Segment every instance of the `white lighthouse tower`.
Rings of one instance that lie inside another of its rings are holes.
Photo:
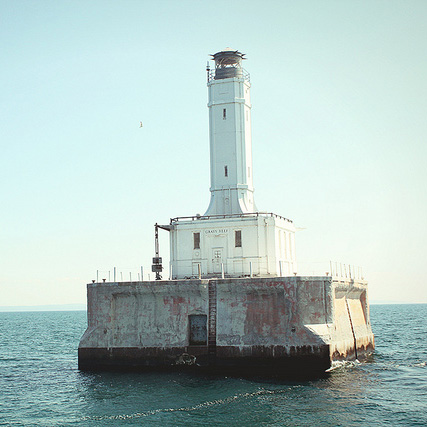
[[[227,49],[212,56],[215,61],[215,69],[208,75],[210,144],[211,202],[205,215],[214,215],[252,213],[256,211],[253,195],[252,160],[250,87],[249,75],[242,68],[243,53]]]
[[[181,279],[199,277],[253,277],[286,276],[296,273],[295,244],[295,228],[293,222],[281,216],[271,213],[258,211],[254,202],[252,155],[250,85],[249,75],[242,67],[243,53],[228,48],[213,55],[216,67],[212,70],[208,69],[210,157],[211,200],[205,215],[172,218],[169,226],[161,227],[170,230],[170,259],[171,279]]]

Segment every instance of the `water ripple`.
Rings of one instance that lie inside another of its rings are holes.
[[[371,318],[376,339],[376,351],[366,362],[336,363],[327,378],[314,381],[294,382],[251,381],[237,378],[217,377],[213,378],[186,374],[156,374],[84,373],[77,370],[77,345],[86,325],[86,312],[41,313],[0,313],[0,388],[1,392],[0,425],[15,426],[61,426],[158,425],[291,426],[295,425],[338,426],[427,425],[425,398],[427,394],[426,365],[427,358],[426,327],[427,305],[402,306],[371,306]]]

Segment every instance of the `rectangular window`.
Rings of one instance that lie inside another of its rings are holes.
[[[235,247],[242,247],[241,232],[241,230],[236,230],[235,233]]]
[[[223,120],[226,120],[226,110],[224,107],[223,112]]]
[[[200,234],[198,231],[197,233],[193,233],[194,247],[194,249],[200,249]]]
[[[228,167],[226,166],[224,166],[224,171],[225,177],[228,177]]]

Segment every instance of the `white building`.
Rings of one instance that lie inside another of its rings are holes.
[[[213,55],[215,70],[208,70],[210,149],[211,200],[205,215],[199,216],[173,218],[169,226],[163,228],[170,229],[170,258],[171,278],[176,279],[202,277],[283,276],[296,274],[295,245],[295,227],[291,221],[278,215],[258,211],[254,202],[252,155],[250,87],[249,75],[242,67],[243,53],[227,49]]]

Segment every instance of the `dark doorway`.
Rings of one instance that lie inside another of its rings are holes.
[[[189,328],[190,334],[189,341],[189,345],[207,345],[207,315],[189,315]]]

